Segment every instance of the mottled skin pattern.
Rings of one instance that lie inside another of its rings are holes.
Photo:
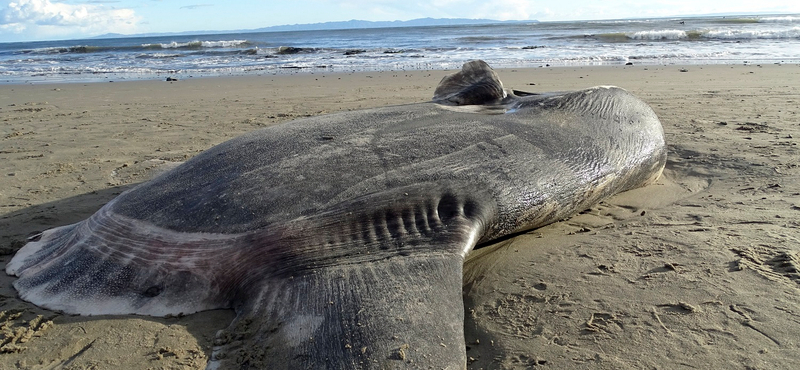
[[[538,95],[505,91],[493,71],[481,60],[467,63],[461,73],[446,77],[436,90],[434,102],[350,112],[303,119],[253,132],[209,149],[175,169],[120,195],[84,222],[47,231],[31,240],[7,266],[6,272],[19,276],[14,285],[22,298],[43,307],[78,314],[123,314],[166,315],[220,308],[234,308],[238,315],[229,328],[219,333],[209,368],[233,369],[464,368],[466,362],[461,291],[463,257],[478,244],[563,219],[615,193],[648,184],[658,177],[667,158],[661,125],[650,107],[620,88],[602,87],[573,92]]]

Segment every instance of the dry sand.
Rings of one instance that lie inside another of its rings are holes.
[[[800,65],[738,65],[728,66],[655,66],[518,69],[497,71],[507,87],[530,91],[568,90],[596,85],[619,85],[650,103],[663,122],[670,151],[666,171],[658,184],[616,196],[578,216],[476,251],[467,263],[465,282],[469,368],[630,369],[800,369],[800,120]],[[8,261],[29,233],[82,220],[110,199],[168,162],[182,161],[215,144],[260,127],[308,115],[428,100],[445,71],[212,78],[188,80],[45,85],[0,85],[0,267]],[[229,325],[232,311],[207,312],[176,318],[66,316],[43,310],[17,299],[9,277],[1,274],[0,287],[0,369],[203,369],[216,331]]]

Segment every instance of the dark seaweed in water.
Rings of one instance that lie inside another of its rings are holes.
[[[296,54],[301,52],[304,50],[302,49],[303,48],[282,46],[278,48],[277,53],[278,54],[284,55],[291,54]]]

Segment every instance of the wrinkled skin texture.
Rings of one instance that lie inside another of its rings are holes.
[[[667,156],[661,125],[650,107],[620,88],[608,87],[540,95],[505,91],[493,71],[481,60],[467,63],[462,71],[442,79],[432,102],[312,117],[258,130],[209,149],[175,169],[120,195],[84,222],[46,231],[29,241],[7,266],[7,273],[19,276],[14,285],[22,298],[43,307],[78,314],[135,314],[159,316],[230,307],[238,313],[233,323],[218,336],[209,368],[329,369],[410,367],[460,369],[466,364],[463,328],[462,267],[465,256],[478,244],[563,219],[611,195],[653,182],[661,173]]]

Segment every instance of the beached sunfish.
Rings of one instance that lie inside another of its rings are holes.
[[[213,369],[378,369],[390,368],[463,369],[466,365],[462,271],[464,258],[477,245],[566,218],[614,194],[654,182],[660,175],[667,159],[663,132],[657,116],[646,104],[619,87],[596,87],[573,92],[533,94],[504,89],[495,72],[483,61],[473,61],[441,81],[431,102],[340,113],[297,120],[255,131],[213,147],[173,169],[118,196],[85,221],[48,230],[31,238],[6,266],[6,273],[20,277],[13,283],[21,298],[44,308],[82,315],[129,314],[160,316],[227,308],[235,309],[236,319],[218,334],[208,368]]]

